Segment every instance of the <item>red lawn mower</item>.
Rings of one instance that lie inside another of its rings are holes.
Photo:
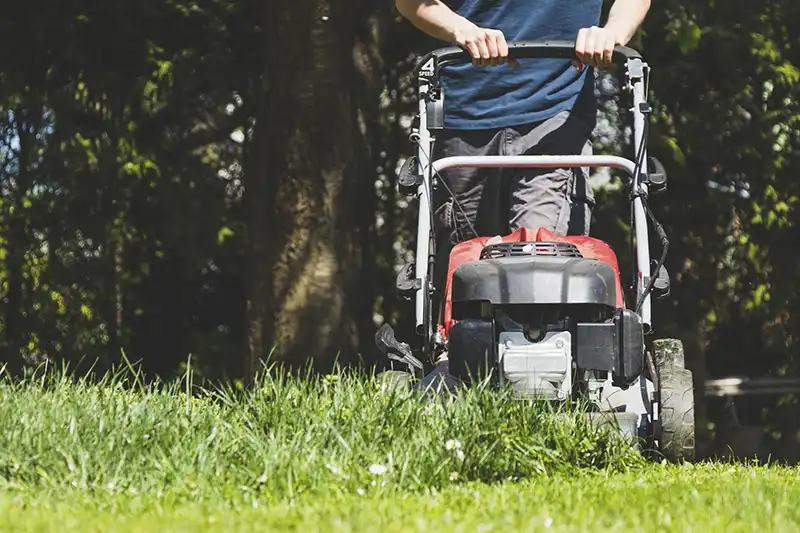
[[[415,70],[419,84],[419,127],[411,136],[419,151],[405,162],[398,179],[400,190],[419,199],[416,261],[402,269],[396,282],[399,295],[415,302],[416,332],[410,343],[398,341],[387,323],[376,334],[376,344],[392,360],[403,364],[425,384],[438,374],[443,359],[446,378],[463,385],[486,378],[501,387],[509,387],[522,398],[541,398],[557,402],[587,400],[592,418],[615,421],[624,434],[649,445],[671,460],[693,460],[695,455],[695,430],[692,373],[686,368],[680,339],[653,339],[651,298],[669,295],[669,276],[664,266],[669,241],[647,204],[649,196],[666,188],[666,175],[660,163],[647,155],[648,116],[651,110],[645,95],[650,68],[636,51],[626,47],[616,47],[613,59],[626,67],[626,90],[632,97],[635,161],[615,156],[506,156],[450,157],[430,161],[436,132],[443,129],[444,94],[439,82],[440,68],[472,60],[461,48],[443,48],[421,58]],[[611,167],[628,175],[632,226],[631,246],[636,270],[628,303],[615,253],[604,241],[588,236],[560,236],[541,228],[523,228],[504,236],[478,237],[457,244],[450,254],[443,304],[434,309],[432,280],[436,254],[431,212],[432,188],[443,185],[439,172],[455,167]],[[519,59],[574,58],[575,42],[510,42],[510,56]],[[662,251],[658,261],[651,261],[648,219],[660,239]]]

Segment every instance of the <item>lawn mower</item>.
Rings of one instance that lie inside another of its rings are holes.
[[[440,69],[472,60],[460,47],[438,49],[424,56],[416,65],[419,103],[417,123],[410,136],[418,151],[403,164],[398,177],[399,190],[419,200],[415,261],[402,268],[397,279],[397,294],[414,302],[416,330],[409,343],[399,341],[390,325],[384,324],[376,334],[376,344],[390,359],[403,365],[406,376],[434,375],[444,359],[447,378],[464,385],[486,378],[499,387],[509,387],[521,398],[537,398],[560,402],[584,401],[589,416],[604,423],[612,419],[620,431],[672,461],[693,460],[696,451],[692,372],[686,368],[680,339],[654,339],[651,300],[669,295],[670,278],[664,264],[670,241],[648,205],[649,197],[667,188],[664,167],[647,153],[649,107],[647,96],[650,69],[636,50],[618,45],[613,54],[614,62],[625,67],[624,89],[632,98],[634,160],[616,156],[544,155],[449,157],[431,161],[436,132],[444,129],[444,92],[440,82]],[[435,307],[432,299],[436,245],[432,225],[432,192],[434,187],[447,187],[439,172],[458,167],[540,168],[545,167],[608,167],[624,173],[631,212],[631,255],[634,272],[629,294],[623,290],[617,256],[605,241],[582,235],[558,235],[544,228],[521,228],[503,236],[479,236],[456,244],[450,254],[443,303]],[[574,57],[575,42],[524,41],[509,43],[509,56],[518,60]],[[648,219],[661,242],[660,259],[651,261]]]

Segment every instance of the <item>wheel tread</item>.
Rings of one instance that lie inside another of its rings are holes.
[[[654,342],[654,354],[659,375],[660,434],[658,438],[660,450],[670,462],[691,461],[695,459],[695,431],[694,394],[691,371],[684,368],[683,343],[674,339],[665,339]]]

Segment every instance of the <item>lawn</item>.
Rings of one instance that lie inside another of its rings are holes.
[[[504,394],[478,389],[460,398],[423,402],[408,393],[383,389],[373,380],[341,374],[310,379],[267,374],[252,392],[201,389],[184,382],[142,385],[138,374],[109,376],[98,382],[54,376],[0,385],[0,531],[115,531],[119,532],[295,530],[312,531],[636,531],[655,528],[661,531],[787,531],[800,529],[798,470],[789,467],[722,464],[674,465],[646,462],[611,432],[594,430],[576,413],[512,399]]]

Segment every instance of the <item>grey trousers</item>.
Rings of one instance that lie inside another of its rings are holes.
[[[561,235],[588,235],[595,199],[588,180],[589,170],[584,168],[526,169],[494,169],[458,168],[441,172],[441,176],[451,189],[460,207],[453,201],[445,187],[439,184],[433,195],[437,249],[437,261],[434,282],[440,297],[443,290],[450,250],[455,244],[479,236],[504,235],[522,227],[534,230],[543,227]],[[582,120],[565,111],[541,123],[493,130],[445,130],[438,134],[434,146],[433,159],[461,155],[592,155],[590,138],[593,129]],[[473,234],[470,224],[478,234]]]
[[[469,227],[468,220],[480,236],[502,235],[523,227],[534,229],[543,227],[561,235],[573,234],[588,235],[590,227],[594,198],[588,179],[588,169],[572,168],[540,169],[489,169],[459,168],[441,172],[464,213],[456,206],[444,187],[439,186],[434,195],[437,232],[443,232],[453,244],[475,237]],[[591,155],[592,147],[589,138],[592,130],[584,122],[565,111],[546,121],[538,124],[492,130],[446,130],[437,136],[434,151],[434,159],[458,155]]]

